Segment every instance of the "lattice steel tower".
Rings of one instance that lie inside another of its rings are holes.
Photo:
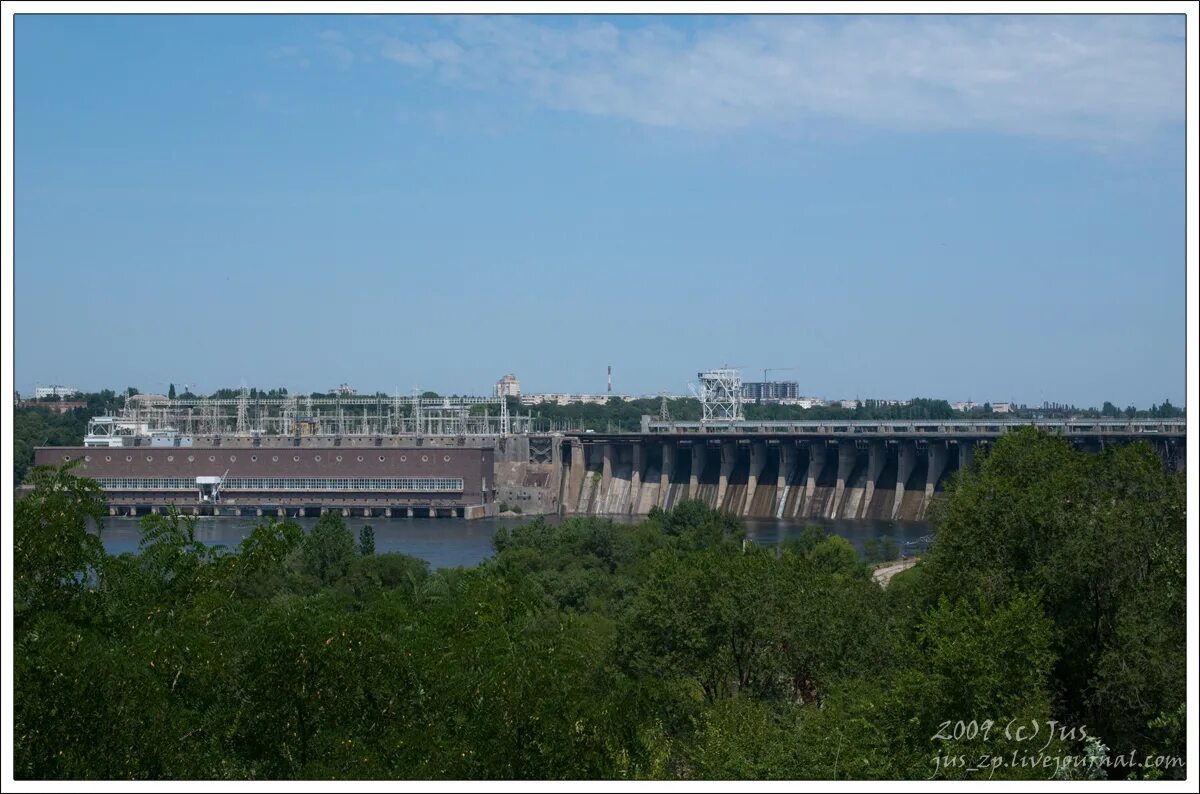
[[[740,370],[728,368],[705,371],[697,374],[699,382],[696,392],[702,407],[702,422],[707,423],[740,422],[744,417],[742,407],[742,380]]]

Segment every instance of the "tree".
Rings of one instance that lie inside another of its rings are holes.
[[[88,532],[90,522],[100,527],[106,512],[102,492],[96,481],[76,476],[73,471],[81,462],[75,461],[56,467],[35,467],[30,474],[31,493],[15,502],[13,544],[14,576],[14,612],[19,616],[23,610],[54,606],[62,607],[89,594],[90,586],[103,562],[104,554],[99,535]]]
[[[1120,753],[1149,750],[1156,737],[1147,724],[1184,702],[1185,640],[1185,483],[1182,473],[1167,474],[1158,455],[1146,444],[1110,448],[1098,455],[1075,451],[1067,440],[1028,429],[1004,437],[978,466],[961,474],[936,512],[937,538],[923,564],[929,593],[1001,604],[1017,593],[1043,593],[1044,610],[1054,625],[1054,686],[1062,702],[1061,719],[1087,727]]]
[[[168,398],[174,400],[176,397],[176,391],[174,383],[169,383]]]
[[[375,554],[375,534],[372,526],[368,524],[361,528],[359,535],[359,552],[361,556],[370,556]]]
[[[347,528],[344,520],[340,514],[334,511],[328,511],[319,518],[312,531],[306,536],[302,548],[305,572],[315,577],[325,584],[329,584],[346,573],[349,564],[357,555],[354,540]]]

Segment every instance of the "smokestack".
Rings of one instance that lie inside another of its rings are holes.
[[[608,374],[607,391],[611,396],[612,390],[612,368],[610,363],[607,370]]]

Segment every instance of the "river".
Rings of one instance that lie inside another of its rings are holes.
[[[361,527],[369,523],[374,527],[376,552],[401,552],[423,558],[434,568],[472,566],[492,555],[491,537],[498,527],[517,525],[530,518],[488,518],[469,520],[458,518],[360,518],[346,518],[347,526],[356,538]],[[906,555],[922,552],[933,530],[927,522],[813,519],[799,520],[743,519],[747,538],[761,545],[776,545],[788,538],[798,537],[806,526],[821,526],[827,533],[844,537],[861,552],[867,539],[889,536]],[[234,548],[262,518],[221,516],[197,518],[197,538],[204,543]],[[100,536],[108,553],[137,552],[141,536],[138,520],[127,518],[107,518]],[[312,528],[317,518],[294,519],[307,530]],[[622,523],[633,523],[642,519],[622,516],[612,518]],[[554,516],[545,518],[549,523],[560,523],[562,519]]]

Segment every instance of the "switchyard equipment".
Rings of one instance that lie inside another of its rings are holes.
[[[245,389],[238,397],[216,398],[165,399],[148,402],[130,400],[118,415],[97,417],[90,422],[84,446],[129,446],[149,437],[175,438],[173,445],[188,445],[197,437],[259,441],[300,436],[359,437],[403,436],[492,436],[531,432],[533,421],[529,415],[511,415],[505,398],[468,396],[443,397],[369,396],[325,396],[251,397]]]

